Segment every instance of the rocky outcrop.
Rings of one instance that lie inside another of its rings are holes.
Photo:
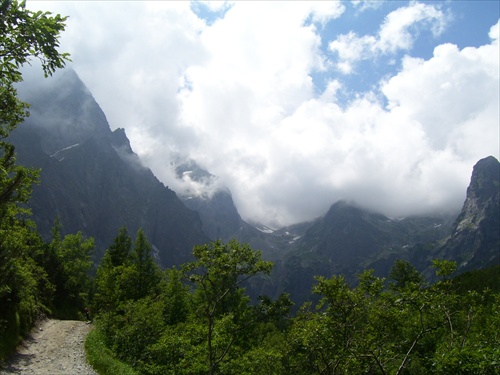
[[[490,156],[479,161],[473,168],[470,185],[467,190],[467,195],[461,212],[454,223],[451,236],[444,246],[443,251],[444,258],[457,260],[459,269],[463,271],[485,267],[500,263],[500,163],[496,158]]]

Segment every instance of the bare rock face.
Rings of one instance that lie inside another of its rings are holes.
[[[462,210],[454,224],[451,236],[445,245],[445,256],[458,261],[460,270],[467,270],[486,267],[500,263],[500,164],[496,158],[490,156],[479,161],[474,167],[470,184],[467,190],[467,195]]]

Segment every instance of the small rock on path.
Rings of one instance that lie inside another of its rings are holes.
[[[49,375],[98,375],[86,361],[84,346],[85,337],[91,328],[90,324],[80,321],[76,321],[47,319],[41,322],[30,334],[17,349],[17,351],[0,369],[0,375],[16,374]]]

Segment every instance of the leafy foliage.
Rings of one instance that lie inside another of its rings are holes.
[[[144,298],[128,301],[121,310],[102,314],[98,319],[98,327],[117,356],[145,374],[322,374],[359,373],[388,374],[446,374],[450,372],[488,374],[498,374],[500,338],[495,328],[499,322],[498,312],[500,296],[487,288],[481,292],[459,289],[456,282],[448,276],[454,269],[453,262],[435,260],[434,265],[442,280],[431,286],[425,284],[422,276],[408,262],[396,261],[391,272],[391,282],[375,276],[371,270],[360,273],[356,287],[350,286],[343,276],[317,277],[313,292],[321,296],[316,306],[306,303],[294,318],[289,317],[293,302],[285,294],[274,300],[264,296],[252,307],[243,287],[243,282],[253,276],[270,271],[271,264],[260,259],[260,253],[234,241],[227,243],[217,241],[192,250],[197,260],[183,265],[182,272],[176,269],[166,270],[159,287]]]
[[[417,287],[421,284],[423,280],[422,276],[412,264],[407,261],[398,259],[395,262],[389,274],[390,279],[394,280],[394,283],[391,284],[391,288],[395,290],[400,290],[417,286]]]
[[[32,58],[38,58],[46,76],[51,74],[58,68],[62,68],[69,56],[58,51],[58,39],[65,26],[65,17],[53,16],[46,12],[31,12],[25,8],[25,3],[14,0],[2,0],[0,4],[0,339],[0,358],[6,355],[19,340],[19,336],[27,332],[38,315],[50,311],[56,287],[50,277],[50,270],[46,269],[45,255],[47,248],[39,237],[33,224],[27,220],[28,210],[24,205],[30,197],[33,183],[38,181],[39,171],[17,165],[13,146],[5,140],[17,126],[28,115],[27,104],[18,99],[14,84],[23,80],[20,67]]]
[[[132,367],[121,362],[114,357],[113,353],[105,344],[103,334],[97,330],[92,330],[87,336],[85,343],[85,349],[88,361],[97,372],[102,375],[112,375],[116,374],[125,375],[134,375],[138,374],[132,369]]]
[[[46,252],[48,256],[48,262],[44,265],[55,288],[53,305],[56,315],[67,318],[78,318],[88,301],[88,293],[91,286],[90,271],[93,265],[92,256],[94,248],[94,242],[93,238],[84,239],[83,234],[79,232],[75,234],[69,234],[61,238],[60,225],[56,222],[53,231],[53,238],[50,244],[46,248]]]
[[[246,328],[252,323],[252,317],[248,306],[249,298],[244,295],[241,284],[249,278],[261,272],[269,274],[273,264],[262,260],[260,252],[253,251],[248,245],[240,245],[235,239],[226,244],[218,241],[206,245],[195,247],[193,253],[197,260],[184,266],[184,270],[188,275],[190,280],[196,284],[195,302],[197,306],[196,312],[206,328],[208,365],[210,374],[216,373],[219,366],[231,353],[233,344],[241,344],[247,332]]]
[[[160,269],[156,264],[153,259],[150,246],[142,229],[139,229],[135,243],[133,248],[131,248],[132,242],[128,234],[127,229],[123,227],[119,231],[118,236],[114,239],[113,243],[106,251],[98,268],[95,282],[96,288],[96,292],[94,298],[94,309],[97,311],[116,311],[121,309],[129,300],[137,300],[150,295],[157,295],[157,289],[162,278]]]
[[[415,374],[424,373],[494,373],[498,373],[498,335],[483,331],[485,322],[488,326],[499,317],[483,308],[481,301],[490,293],[486,289],[482,295],[472,292],[464,294],[456,293],[448,279],[426,288],[404,285],[386,290],[381,288],[383,280],[372,276],[368,271],[361,275],[358,287],[350,288],[341,276],[335,276],[331,279],[319,278],[314,292],[324,295],[315,313],[304,311],[297,317],[290,331],[289,350],[291,370],[296,373],[311,373],[326,374],[349,373]],[[415,275],[412,267],[396,263],[393,275],[399,275],[400,280],[412,279]],[[435,261],[437,272],[444,276],[453,270],[453,265],[447,262]]]
[[[58,51],[59,45],[58,41],[60,33],[65,29],[65,18],[58,15],[52,16],[47,12],[31,12],[25,8],[25,2],[20,3],[15,0],[3,0],[0,5],[0,211],[0,215],[5,215],[5,209],[8,203],[26,202],[30,195],[32,183],[37,179],[38,173],[33,170],[15,165],[14,147],[4,140],[28,114],[27,109],[28,105],[19,99],[14,84],[22,81],[20,67],[34,57],[41,61],[43,70],[46,76],[51,74],[58,68],[64,67],[65,61],[69,59],[69,55]]]

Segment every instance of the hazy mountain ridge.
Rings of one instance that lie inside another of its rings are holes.
[[[234,238],[251,244],[254,248],[262,250],[265,257],[276,262],[271,279],[253,280],[252,286],[254,297],[260,294],[276,295],[283,292],[291,292],[293,300],[299,304],[310,298],[315,276],[322,275],[328,277],[334,274],[343,274],[351,284],[356,283],[356,275],[366,269],[374,269],[376,275],[386,277],[396,259],[403,259],[413,263],[431,282],[436,277],[430,261],[438,258],[458,261],[459,272],[498,264],[500,248],[498,219],[500,210],[498,203],[498,161],[492,156],[479,161],[474,168],[464,207],[460,213],[400,218],[389,218],[381,214],[368,211],[351,202],[340,201],[333,204],[325,215],[309,223],[302,223],[276,230],[255,223],[251,225],[242,220],[233,204],[230,191],[220,190],[211,197],[190,197],[184,203],[201,213],[202,221],[214,224],[228,223],[223,240]],[[190,171],[194,169],[196,175],[205,178],[210,174],[204,170],[202,174],[191,160]],[[232,216],[233,220],[226,220]]]
[[[394,220],[377,213],[371,213],[346,202],[336,202],[324,217],[317,219],[297,242],[293,251],[286,255],[274,274],[274,284],[271,288],[280,291],[291,291],[295,301],[304,301],[309,297],[311,288],[314,282],[314,276],[321,275],[328,277],[334,274],[343,274],[351,284],[356,282],[356,275],[366,269],[374,269],[376,275],[386,277],[396,259],[404,259],[412,263],[432,281],[434,272],[431,268],[431,260],[439,258],[457,261],[459,272],[500,264],[500,210],[499,199],[500,185],[498,181],[500,164],[493,156],[481,160],[475,165],[464,206],[458,216],[426,217],[411,217]]]
[[[206,184],[208,193],[202,194],[188,194],[180,195],[181,199],[187,207],[198,212],[202,220],[204,233],[212,239],[219,239],[226,242],[231,239],[235,239],[243,243],[249,243],[253,248],[261,250],[267,259],[278,260],[289,250],[289,246],[297,237],[295,226],[273,230],[258,224],[250,224],[242,219],[233,201],[231,193],[226,187],[216,184],[217,177],[202,168],[193,160],[179,160],[174,167],[179,180],[187,176],[193,181],[202,185]],[[296,228],[305,226],[303,223]]]

